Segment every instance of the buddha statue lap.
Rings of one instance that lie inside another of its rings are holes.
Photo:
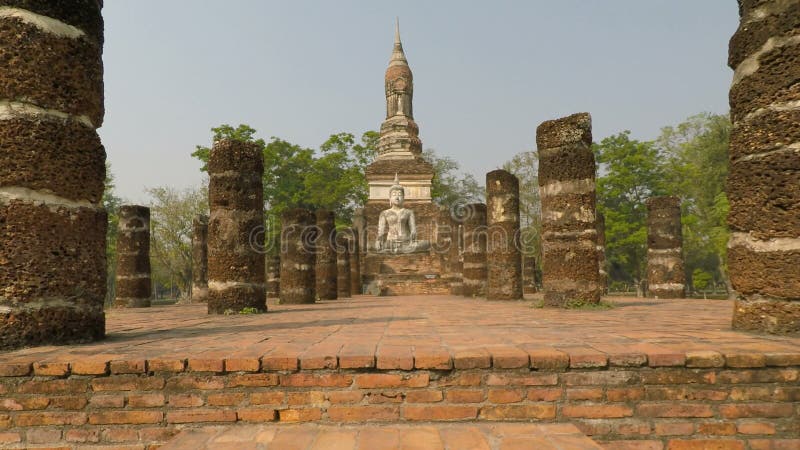
[[[379,214],[377,240],[374,250],[379,253],[400,254],[427,252],[430,248],[430,242],[425,240],[417,240],[417,235],[415,215],[412,210],[403,207],[405,192],[396,175],[394,183],[389,192],[389,199],[390,207]]]

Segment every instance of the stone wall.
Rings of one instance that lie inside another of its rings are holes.
[[[266,255],[266,294],[268,299],[275,299],[279,298],[280,286],[280,255]]]
[[[116,249],[117,258],[116,273],[116,294],[112,306],[119,307],[151,307],[152,289],[150,255],[150,208],[136,205],[124,205],[119,208],[119,219]]]
[[[208,164],[210,217],[209,222],[208,261],[209,293],[208,298],[208,314],[221,314],[227,311],[238,312],[246,308],[253,308],[258,311],[266,311],[265,265],[264,250],[264,222],[262,178],[263,174],[263,154],[257,145],[231,140],[222,140],[213,143]]]
[[[315,264],[315,243],[317,236],[315,214],[305,209],[298,208],[284,212],[281,218],[282,229],[281,238],[280,304],[304,304],[315,303],[316,297]]]
[[[104,113],[102,54],[103,26],[100,2],[88,0],[67,0],[60,2],[4,0],[0,2],[0,108],[0,284],[0,350],[24,346],[84,342],[102,338],[105,332],[106,259],[105,246],[107,218],[101,202],[105,176],[105,151],[95,130],[102,125]]]
[[[485,295],[487,271],[486,260],[487,238],[487,208],[485,204],[479,203],[468,204],[463,219],[463,235],[464,243],[462,273],[463,295],[469,297],[481,297]]]
[[[545,304],[549,306],[566,306],[571,303],[599,303],[602,290],[599,281],[597,250],[595,179],[595,162],[591,147],[591,116],[587,113],[579,113],[564,118],[543,122],[537,129],[537,144],[540,158],[539,167],[539,180],[542,210],[543,287]]]
[[[190,302],[195,303],[206,302],[208,294],[208,216],[200,214],[196,216],[193,221],[192,228],[192,284],[191,297]]]
[[[331,300],[337,298],[337,279],[338,275],[337,266],[337,253],[335,247],[336,240],[335,217],[334,212],[325,210],[318,210],[316,213],[317,238],[315,244],[316,259],[315,260],[315,268],[316,296],[321,300]]]
[[[504,170],[496,170],[486,174],[487,226],[488,224],[487,249],[487,277],[486,298],[490,300],[516,300],[523,298],[522,275],[522,259],[520,239],[519,180],[512,174]]]
[[[728,245],[728,267],[732,284],[738,296],[733,316],[733,328],[771,333],[800,333],[800,206],[800,81],[800,0],[770,1],[741,0],[740,4],[740,25],[730,42],[728,65],[735,70],[729,96],[733,127],[730,138],[727,195],[730,205],[728,220],[731,236]]]
[[[523,290],[525,294],[532,294],[537,292],[536,279],[536,259],[532,256],[523,256],[523,263],[522,273],[523,279]]]
[[[680,199],[675,196],[660,196],[648,198],[646,202],[648,214],[647,219],[647,268],[648,296],[660,298],[685,298],[685,269],[682,253],[682,237]]]

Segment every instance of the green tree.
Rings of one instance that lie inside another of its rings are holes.
[[[538,150],[522,152],[516,155],[509,161],[503,164],[502,168],[516,176],[519,180],[521,242],[523,247],[523,254],[534,256],[539,263],[541,256],[541,203],[538,182]]]
[[[111,169],[110,163],[106,161],[106,174],[104,191],[102,199],[102,204],[107,214],[108,226],[106,240],[107,284],[106,303],[112,302],[115,295],[116,265],[116,248],[118,231],[119,215],[119,208],[122,203],[122,199],[115,194],[115,178]]]
[[[432,181],[431,194],[433,201],[441,206],[451,207],[454,205],[482,201],[485,195],[484,188],[473,175],[460,172],[460,164],[455,160],[446,156],[438,155],[435,150],[430,148],[423,151],[423,158],[433,165],[434,171],[434,177]]]
[[[648,197],[666,194],[664,167],[659,162],[659,153],[653,142],[643,142],[631,139],[628,130],[604,139],[593,147],[601,176],[597,177],[597,209],[606,216],[606,254],[612,280],[634,282],[638,287],[646,275],[646,208],[645,201]]]

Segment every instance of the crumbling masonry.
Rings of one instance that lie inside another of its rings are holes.
[[[680,199],[675,196],[659,196],[647,198],[647,270],[648,296],[662,298],[685,298],[685,270],[682,253],[682,237]]]
[[[119,208],[119,220],[116,250],[117,255],[116,276],[116,291],[113,306],[118,307],[151,307],[152,288],[150,258],[150,209],[144,206],[132,205],[124,205]]]
[[[318,210],[316,213],[316,225],[318,234],[315,242],[316,262],[316,272],[315,277],[317,297],[321,300],[331,300],[337,298],[337,279],[338,275],[337,260],[337,256],[335,246],[336,239],[335,216],[334,212],[325,210]]]
[[[523,298],[522,273],[522,257],[520,243],[519,181],[516,176],[504,170],[496,170],[486,174],[487,226],[488,224],[487,249],[487,277],[486,298],[490,300],[516,300]]]
[[[208,293],[208,216],[200,214],[193,219],[192,230],[192,280],[191,303],[197,303],[207,302]]]
[[[474,203],[466,206],[463,222],[463,235],[464,243],[462,273],[462,294],[467,297],[481,297],[485,295],[486,291],[487,268],[486,263],[487,235],[487,205],[482,203]]]
[[[282,227],[281,244],[280,303],[285,304],[304,304],[315,303],[316,296],[315,275],[315,261],[314,246],[316,238],[316,218],[313,213],[305,209],[298,208],[284,212],[281,218]]]

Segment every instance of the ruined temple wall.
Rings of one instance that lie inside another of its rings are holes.
[[[536,261],[535,257],[529,256],[524,256],[523,259],[522,273],[523,281],[523,292],[526,294],[530,293],[531,294],[537,292],[536,281]]]
[[[201,303],[207,301],[208,291],[208,216],[200,214],[193,219],[192,228],[192,278],[191,303]]]
[[[102,3],[90,0],[67,0],[60,2],[41,2],[0,0],[0,101],[0,266],[0,349],[43,344],[85,342],[102,338],[105,332],[106,259],[105,246],[107,218],[101,202],[105,176],[105,151],[95,130],[102,125],[104,113],[102,54],[103,38]]]
[[[316,235],[316,218],[314,213],[305,209],[298,208],[284,212],[281,218],[282,229],[281,238],[280,304],[308,304],[315,303],[316,298],[315,245]]]
[[[522,258],[520,240],[519,180],[512,174],[504,170],[496,170],[486,174],[487,224],[489,233],[487,237],[487,280],[486,297],[490,300],[516,300],[523,298],[522,275]]]
[[[728,220],[731,235],[728,245],[728,267],[732,284],[738,295],[733,314],[733,328],[772,333],[800,333],[800,241],[800,117],[800,0],[741,0],[740,5],[740,25],[730,41],[728,62],[734,73],[729,95],[732,124],[729,152],[729,172],[726,192],[730,205]]]
[[[598,303],[603,289],[600,285],[597,252],[595,173],[595,162],[591,147],[591,116],[587,113],[579,113],[564,118],[543,122],[537,129],[537,144],[540,158],[539,171],[539,181],[542,209],[543,290],[545,304],[551,306],[564,306],[570,303]]]
[[[279,298],[280,288],[280,255],[266,255],[266,294],[268,299],[275,299]]]
[[[150,208],[136,205],[124,205],[119,208],[119,221],[116,248],[117,259],[116,270],[116,294],[112,306],[119,307],[151,307],[152,289],[150,255]]]
[[[208,252],[208,275],[209,281],[208,314],[221,314],[227,311],[237,312],[251,307],[259,311],[266,311],[265,260],[263,253],[264,245],[263,178],[263,154],[257,145],[231,140],[222,140],[214,143],[208,163],[209,181],[209,202],[210,206]]]
[[[648,296],[662,298],[685,298],[685,267],[683,261],[680,198],[673,196],[649,197],[646,202],[647,210],[647,268]]]
[[[463,218],[463,231],[464,243],[462,273],[462,292],[465,297],[483,297],[486,293],[487,267],[486,253],[487,245],[487,209],[486,204],[474,203],[466,206],[466,212]]]
[[[315,268],[316,296],[321,300],[331,300],[337,298],[337,279],[338,275],[337,262],[336,241],[335,216],[334,212],[325,210],[317,210],[316,217],[317,236],[315,244],[315,250],[316,254],[315,263]]]

